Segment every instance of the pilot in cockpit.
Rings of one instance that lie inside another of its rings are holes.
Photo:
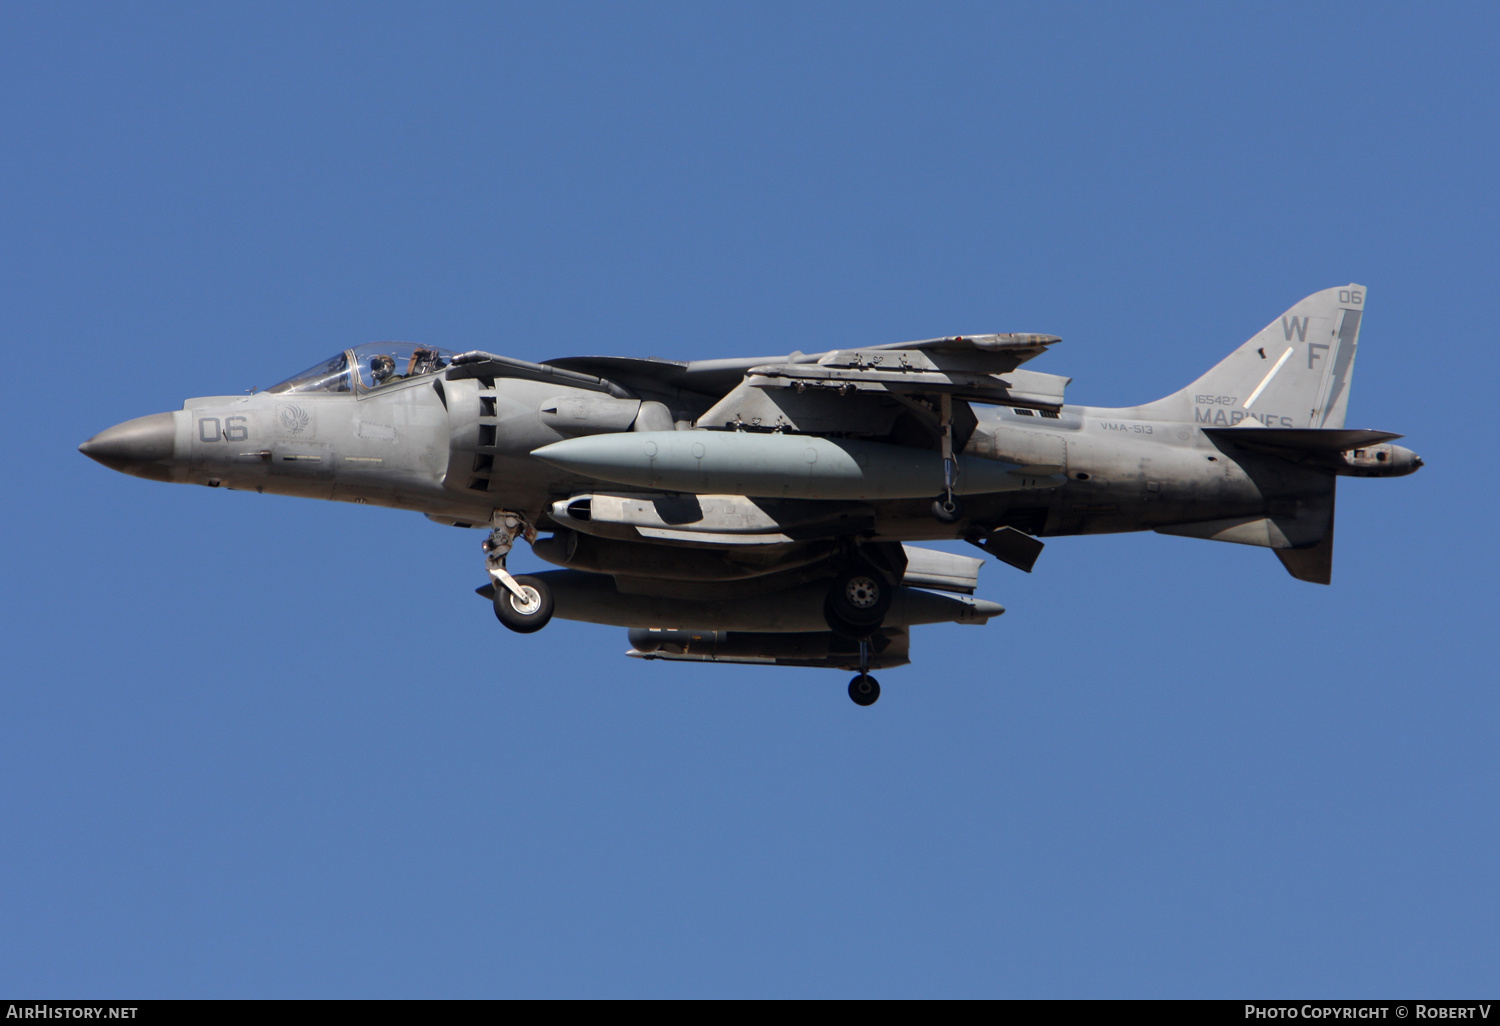
[[[370,367],[372,379],[372,387],[377,387],[394,380],[399,380],[399,376],[395,375],[395,361],[392,356],[383,354],[370,357]]]

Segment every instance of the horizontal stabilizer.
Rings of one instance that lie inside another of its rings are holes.
[[[1356,448],[1376,445],[1403,437],[1397,433],[1373,430],[1345,429],[1297,429],[1261,427],[1228,427],[1224,428],[1203,428],[1205,434],[1237,443],[1310,452],[1342,452]]]

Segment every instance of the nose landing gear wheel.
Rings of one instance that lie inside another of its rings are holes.
[[[520,598],[498,581],[494,585],[494,608],[496,616],[505,627],[518,633],[530,633],[543,629],[553,616],[554,602],[550,589],[544,581],[530,576],[519,576],[514,579],[523,592]]]
[[[863,707],[873,705],[878,699],[880,695],[880,686],[874,677],[867,674],[860,674],[851,680],[848,690],[850,698],[858,705]]]

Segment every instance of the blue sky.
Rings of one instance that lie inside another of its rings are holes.
[[[0,327],[9,364],[0,637],[0,992],[41,996],[1484,996],[1500,984],[1500,818],[1492,408],[1499,16],[1492,5],[490,4],[29,4],[0,11]],[[1429,465],[1411,479],[1341,483],[1334,585],[1303,585],[1261,550],[1152,535],[1056,539],[1029,576],[989,563],[980,590],[1010,611],[987,627],[927,627],[873,709],[854,708],[836,671],[646,664],[624,658],[624,630],[557,621],[533,637],[504,632],[481,599],[481,537],[399,512],[157,484],[107,472],[74,447],[117,421],[277,381],[348,345],[392,337],[539,359],[568,355],[734,356],[989,331],[1045,331],[1066,340],[1033,366],[1074,377],[1073,402],[1128,405],[1175,391],[1308,292],[1352,281],[1370,289],[1349,425],[1402,431]]]

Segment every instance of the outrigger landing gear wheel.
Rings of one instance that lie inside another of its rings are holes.
[[[950,524],[958,522],[963,516],[962,504],[950,494],[936,499],[932,504],[932,515],[941,523]]]
[[[867,673],[863,673],[853,678],[850,683],[848,690],[850,698],[858,705],[864,707],[872,705],[880,698],[880,686],[876,679]]]
[[[541,579],[525,575],[513,578],[523,594],[518,596],[499,581],[494,583],[494,608],[496,616],[504,626],[518,633],[530,633],[543,629],[553,616],[554,602],[549,586]]]
[[[825,618],[831,630],[843,637],[858,640],[869,637],[878,630],[893,600],[893,589],[879,571],[866,564],[860,564],[848,569],[835,578],[825,601]]]

